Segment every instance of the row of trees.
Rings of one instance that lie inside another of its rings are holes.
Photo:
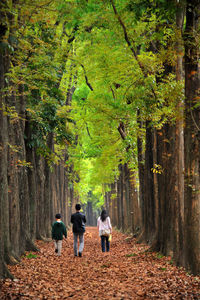
[[[105,201],[115,225],[119,228],[136,232],[139,240],[150,243],[153,250],[159,251],[166,255],[172,255],[175,262],[198,275],[200,256],[199,214],[200,197],[199,190],[199,122],[200,118],[199,91],[199,1],[141,1],[110,1],[83,2],[79,6],[81,21],[77,38],[77,50],[73,59],[78,63],[84,59],[85,84],[79,82],[73,98],[71,115],[75,122],[75,129],[79,140],[70,148],[72,160],[80,179],[77,183],[80,197],[84,199],[90,189],[100,199],[98,192],[105,195]],[[96,206],[103,205],[101,199]]]
[[[164,71],[163,78],[157,78],[157,86],[169,72],[176,74],[176,82],[179,83],[184,79],[185,85],[185,97],[184,101],[178,94],[174,99],[174,109],[178,112],[174,121],[170,119],[164,122],[160,129],[147,120],[142,125],[140,114],[138,120],[140,126],[145,126],[146,136],[146,144],[145,151],[138,135],[138,157],[140,210],[137,206],[137,197],[130,197],[126,192],[127,188],[121,178],[125,177],[128,185],[131,179],[127,175],[126,164],[122,169],[120,173],[120,177],[116,184],[119,186],[117,193],[117,198],[121,206],[117,205],[120,211],[116,223],[122,225],[121,221],[125,216],[128,221],[132,213],[132,223],[127,223],[126,229],[134,224],[133,230],[136,231],[138,227],[138,216],[141,212],[141,218],[142,230],[138,238],[139,240],[148,242],[152,245],[152,249],[160,252],[166,255],[172,255],[175,262],[179,265],[184,266],[195,274],[199,274],[200,268],[200,237],[199,233],[200,193],[200,171],[199,167],[200,157],[199,132],[200,119],[199,90],[200,81],[199,78],[199,44],[198,40],[199,34],[199,2],[176,2],[174,18],[175,16],[174,24],[176,32],[176,36],[173,50],[176,54],[172,64],[166,61],[163,64]],[[112,5],[124,31],[124,25],[113,4]],[[111,211],[113,212],[113,200],[110,200]],[[164,106],[169,100],[166,96]],[[183,62],[182,64],[183,52],[185,53]],[[136,207],[132,209],[130,205],[133,207],[136,202]],[[153,96],[157,97],[157,90]],[[129,217],[127,214],[127,206],[129,211]]]
[[[21,256],[25,250],[37,250],[34,244],[35,239],[45,239],[51,237],[51,226],[56,212],[61,212],[64,222],[69,223],[72,208],[76,202],[71,176],[73,172],[67,165],[67,146],[72,139],[65,126],[67,117],[62,113],[61,109],[70,99],[66,88],[62,90],[62,79],[66,67],[67,55],[72,45],[59,34],[59,23],[55,24],[58,17],[58,1],[44,1],[4,1],[0,2],[0,91],[0,221],[0,277],[12,276],[7,269],[6,264],[19,262]]]
[[[199,177],[199,123],[200,117],[199,94],[199,1],[167,1],[73,0],[69,1],[59,0],[25,1],[17,0],[9,1],[3,0],[1,4],[0,45],[1,130],[0,135],[0,173],[1,183],[0,190],[0,277],[8,275],[6,264],[17,260],[26,249],[35,249],[34,239],[49,237],[51,224],[55,211],[61,211],[65,222],[68,222],[72,207],[76,201],[89,202],[87,210],[93,224],[95,223],[91,211],[100,209],[105,204],[111,215],[113,224],[122,230],[134,233],[140,241],[150,242],[152,249],[173,256],[175,262],[198,275],[200,268],[200,249],[199,212],[200,208]]]

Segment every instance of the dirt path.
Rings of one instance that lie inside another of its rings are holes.
[[[110,253],[101,253],[99,236],[96,228],[89,227],[85,235],[85,246],[82,258],[74,257],[73,252],[73,246],[72,233],[68,231],[68,239],[63,242],[63,251],[61,257],[56,257],[54,251],[53,243],[37,242],[41,253],[34,253],[37,257],[25,256],[19,265],[10,267],[11,272],[15,277],[14,281],[8,279],[3,282],[2,289],[0,293],[0,299],[4,300],[13,299],[57,299],[61,300],[66,299],[149,299],[200,299],[200,277],[191,276],[181,269],[173,266],[169,258],[162,257],[158,254],[145,252],[147,246],[135,244],[134,240],[126,239],[128,237],[118,232],[114,232]]]

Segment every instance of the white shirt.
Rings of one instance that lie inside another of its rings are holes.
[[[97,223],[98,231],[99,229],[99,233],[101,236],[101,231],[104,230],[109,230],[111,234],[112,228],[110,220],[110,217],[109,216],[106,218],[107,219],[102,222],[101,217],[98,217]]]

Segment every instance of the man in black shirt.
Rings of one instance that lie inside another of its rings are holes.
[[[73,228],[74,244],[74,255],[77,256],[81,257],[82,255],[83,250],[84,246],[84,236],[86,219],[85,215],[80,212],[81,208],[81,204],[77,204],[75,205],[76,213],[72,214],[71,219],[71,223],[73,224]],[[78,249],[78,236],[79,238],[79,252]]]

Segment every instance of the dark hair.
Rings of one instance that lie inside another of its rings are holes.
[[[104,221],[105,221],[108,216],[106,210],[102,210],[101,215],[101,220]]]
[[[75,208],[78,212],[81,208],[81,205],[80,204],[76,204],[75,207]]]
[[[56,220],[57,219],[61,219],[61,214],[59,213],[55,215]]]

